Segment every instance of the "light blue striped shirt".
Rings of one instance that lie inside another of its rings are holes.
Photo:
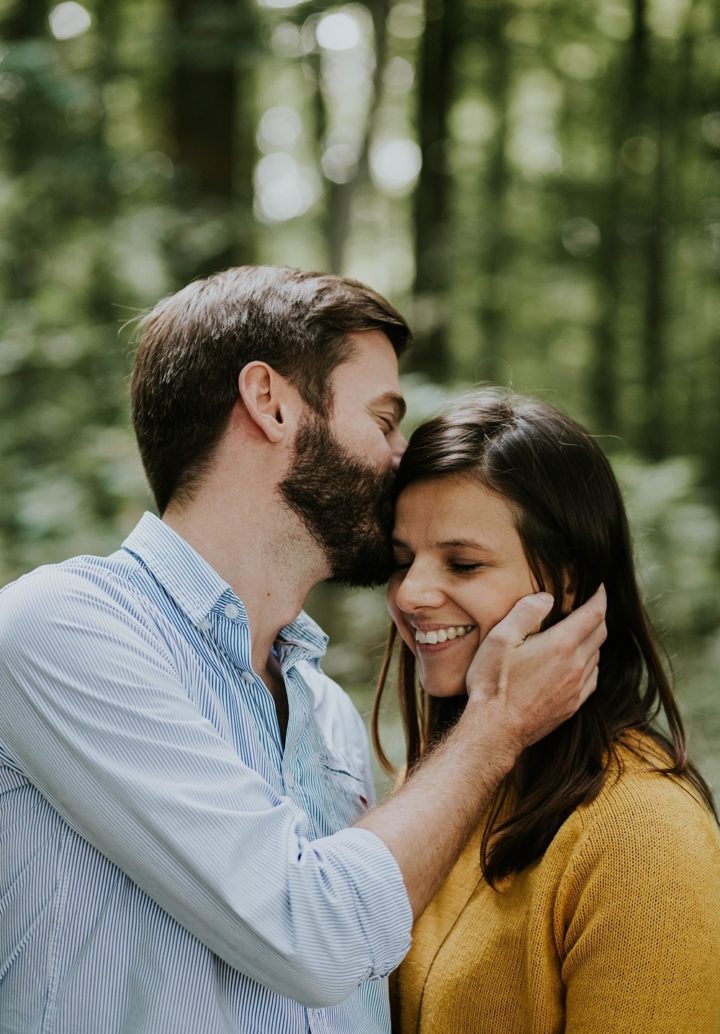
[[[249,628],[243,602],[187,544],[158,519],[147,513],[119,551],[107,558],[81,557],[33,572],[0,592],[0,1033],[10,1034],[370,1034],[389,1031],[386,976],[410,946],[411,912],[399,868],[384,844],[368,830],[346,828],[373,801],[365,728],[348,698],[318,668],[327,638],[304,613],[281,631],[276,648],[288,692],[289,718],[284,749],[271,696],[252,669]]]

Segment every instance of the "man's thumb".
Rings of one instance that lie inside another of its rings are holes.
[[[502,623],[507,626],[504,631],[508,637],[520,642],[524,641],[527,637],[539,631],[544,620],[551,611],[554,601],[554,597],[546,591],[522,597],[514,606]]]

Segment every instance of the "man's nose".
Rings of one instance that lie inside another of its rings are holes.
[[[394,472],[397,472],[401,459],[407,447],[407,440],[398,429],[393,436],[392,445],[392,468]]]

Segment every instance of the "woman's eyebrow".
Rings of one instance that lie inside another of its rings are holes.
[[[439,542],[435,544],[441,548],[460,548],[469,547],[492,553],[492,547],[470,538],[457,538]]]
[[[458,539],[445,540],[433,543],[434,547],[442,549],[457,548],[471,548],[488,553],[494,553],[494,548],[469,538],[456,538]],[[409,548],[405,542],[394,535],[392,541],[392,546],[400,548]]]

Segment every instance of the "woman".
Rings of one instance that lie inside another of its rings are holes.
[[[574,717],[526,752],[490,803],[483,822],[415,929],[412,948],[394,983],[396,1030],[402,1034],[556,1034],[560,1032],[715,1034],[720,1030],[720,836],[710,790],[687,756],[682,723],[637,588],[627,521],[617,483],[601,450],[581,427],[547,405],[484,389],[415,431],[399,469],[395,529],[395,571],[389,585],[389,608],[400,637],[399,693],[407,740],[407,766],[415,765],[459,715],[465,703],[465,675],[480,641],[522,595],[544,589],[556,599],[550,622],[589,597],[601,581],[606,585],[608,638],[601,652],[598,689]],[[391,769],[377,739],[378,707],[388,671],[393,632],[373,718],[375,744],[384,766]]]

